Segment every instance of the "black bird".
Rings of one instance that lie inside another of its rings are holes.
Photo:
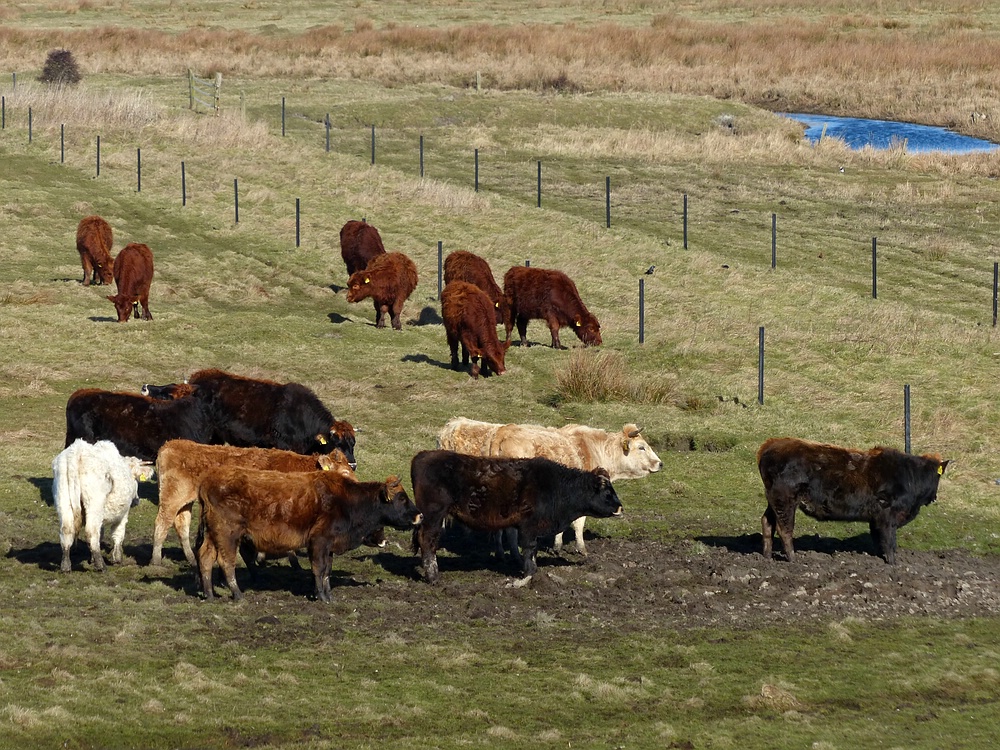
[[[655,265],[652,265],[646,269],[645,274],[646,275],[651,275],[654,273],[655,269]]]

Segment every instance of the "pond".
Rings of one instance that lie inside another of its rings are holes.
[[[887,149],[896,144],[904,141],[908,153],[936,151],[957,154],[992,151],[998,149],[1000,145],[982,139],[961,135],[945,128],[890,121],[805,114],[777,113],[806,125],[805,137],[815,144],[824,136],[842,139],[850,148],[858,150],[868,145],[876,149]]]

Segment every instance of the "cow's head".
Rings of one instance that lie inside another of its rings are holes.
[[[596,317],[586,311],[584,314],[574,320],[573,329],[578,338],[583,342],[585,346],[597,346],[602,344],[602,340],[600,330],[600,325]]]
[[[96,269],[98,277],[102,285],[111,285],[114,281],[112,264],[95,260]]]
[[[603,467],[599,467],[591,471],[593,486],[593,495],[590,500],[590,505],[587,515],[598,517],[621,517],[623,513],[622,505],[612,485],[609,472]]]
[[[422,515],[407,494],[398,476],[393,475],[387,478],[379,493],[381,516],[384,523],[400,530],[405,530],[419,524],[422,519]]]
[[[642,428],[630,423],[624,425],[621,439],[622,459],[619,463],[619,471],[616,471],[616,477],[625,478],[637,478],[662,470],[663,463],[645,440],[640,435]]]
[[[107,296],[107,299],[114,304],[116,309],[119,323],[126,322],[129,318],[135,308],[137,320],[139,317],[138,308],[138,297],[134,296],[122,295],[120,292],[113,296]]]
[[[372,281],[371,274],[366,270],[361,270],[352,274],[348,281],[347,300],[350,303],[359,302],[372,295]]]
[[[315,440],[319,448],[317,452],[328,452],[335,448],[341,450],[352,470],[357,467],[354,451],[356,443],[355,430],[350,423],[340,420],[336,420],[328,433],[321,433],[315,436]]]
[[[141,386],[140,393],[145,396],[159,400],[174,400],[193,395],[198,390],[198,386],[185,383],[175,383],[159,386],[147,383]]]
[[[335,448],[328,454],[324,454],[317,457],[317,465],[320,470],[333,472],[347,478],[356,479],[354,468],[341,449]]]

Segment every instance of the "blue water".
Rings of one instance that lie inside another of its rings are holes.
[[[778,113],[806,125],[805,137],[815,144],[826,131],[824,136],[842,139],[850,148],[858,150],[868,145],[876,149],[887,149],[896,142],[905,141],[907,153],[936,151],[957,154],[992,151],[998,149],[1000,145],[981,139],[962,135],[944,128],[900,122],[819,115]]]

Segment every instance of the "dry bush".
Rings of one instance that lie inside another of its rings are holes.
[[[38,80],[43,83],[61,85],[76,85],[82,78],[78,65],[71,51],[64,49],[59,49],[49,52],[41,75]]]
[[[623,355],[617,352],[594,353],[590,350],[577,350],[572,356],[566,368],[555,371],[557,396],[564,401],[595,402],[619,401],[652,404],[672,404],[678,397],[675,381],[671,378],[645,376],[637,377],[628,367]]]

